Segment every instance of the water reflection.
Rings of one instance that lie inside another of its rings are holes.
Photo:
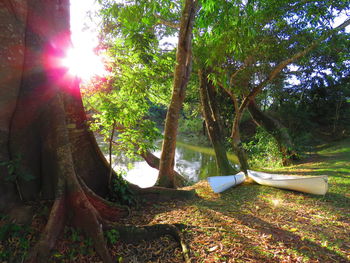
[[[191,182],[196,182],[202,179],[204,179],[210,176],[218,176],[215,159],[215,154],[212,148],[194,145],[180,140],[177,144],[175,155],[175,170]],[[151,187],[156,183],[158,175],[158,170],[150,167],[144,160],[131,160],[124,155],[120,154],[121,155],[113,155],[112,158],[113,167],[116,171],[121,169],[127,171],[125,178],[128,181],[141,187]],[[108,159],[108,145],[102,141],[98,140],[99,144],[107,159]],[[237,163],[235,156],[229,154],[229,158],[232,163]],[[152,153],[159,158],[162,151],[157,150]]]

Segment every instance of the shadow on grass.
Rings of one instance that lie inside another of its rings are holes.
[[[334,262],[348,262],[347,258],[340,254],[307,238],[300,236],[293,232],[293,221],[295,211],[289,210],[282,207],[275,210],[265,206],[261,200],[261,197],[266,194],[281,196],[282,195],[288,197],[291,190],[284,193],[278,192],[274,189],[253,184],[249,185],[245,185],[234,188],[221,195],[222,200],[221,202],[204,200],[199,203],[199,208],[215,222],[221,222],[223,218],[232,218],[237,223],[230,226],[230,232],[236,229],[239,234],[241,242],[251,246],[255,244],[258,255],[264,254],[266,261],[260,262],[267,262],[270,260],[277,260],[274,254],[277,255],[279,250],[293,250],[297,257],[301,255],[312,260],[320,260],[320,262],[329,262],[330,259]],[[321,230],[317,224],[310,226],[311,222],[306,222],[305,228],[309,231],[316,231],[315,234],[320,237],[328,237],[330,239],[335,236],[331,229],[325,228]],[[250,239],[247,232],[242,233],[242,229],[250,229],[256,233],[256,239],[258,239],[262,236],[271,236],[267,241],[262,239],[261,244],[250,234]],[[278,256],[284,258],[292,253],[283,251]],[[292,230],[290,231],[281,228],[279,224],[284,224],[289,226]],[[286,217],[291,219],[291,223],[285,218],[279,222],[275,217]],[[300,194],[306,198],[313,198],[313,195]],[[231,202],[232,205],[223,205],[222,201],[227,202]],[[271,250],[266,253],[266,246]],[[336,197],[330,195],[331,199]],[[268,242],[267,246],[264,242]],[[315,197],[321,200],[322,198]],[[272,223],[267,221],[266,220],[272,221]]]
[[[137,210],[133,210],[130,218],[126,219],[124,223],[137,225],[148,224],[152,222],[185,222],[189,232],[185,232],[189,243],[196,252],[201,253],[205,250],[200,256],[192,254],[194,259],[203,260],[202,255],[210,257],[210,248],[208,244],[224,244],[225,253],[231,258],[243,261],[266,262],[275,262],[290,256],[290,262],[299,261],[298,257],[303,257],[302,261],[307,260],[323,262],[348,262],[348,259],[343,255],[345,248],[337,249],[333,246],[321,245],[321,240],[332,242],[335,240],[332,224],[328,224],[325,220],[317,223],[307,211],[302,211],[302,207],[309,208],[320,205],[321,216],[324,210],[333,211],[337,208],[344,208],[341,215],[344,222],[348,222],[349,218],[346,212],[350,206],[350,198],[345,194],[349,192],[350,168],[348,168],[350,156],[348,151],[338,150],[339,146],[323,146],[321,155],[313,156],[313,160],[300,163],[289,171],[282,169],[273,173],[308,175],[328,175],[330,179],[330,191],[324,196],[317,196],[272,188],[251,183],[247,183],[231,189],[222,194],[214,200],[210,198],[203,198],[189,201],[161,203],[152,203],[152,200],[146,205]],[[272,209],[265,197],[286,199],[290,203],[294,202],[301,207],[298,211],[284,207]],[[294,218],[297,213],[301,213],[303,222],[298,222],[299,231],[294,229]],[[176,218],[172,218],[177,209],[180,215]],[[342,236],[347,231],[341,230]],[[147,253],[145,248],[142,253]],[[313,235],[314,239],[307,234]],[[204,245],[200,246],[201,240]]]

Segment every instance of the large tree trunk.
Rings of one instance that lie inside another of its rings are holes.
[[[248,105],[248,109],[253,119],[256,123],[267,131],[276,140],[280,153],[281,151],[283,164],[286,165],[290,164],[291,160],[296,159],[297,155],[294,150],[294,146],[291,139],[289,135],[286,127],[276,119],[272,117],[261,111],[253,99]]]
[[[66,114],[66,128],[69,134],[72,154],[76,172],[83,178],[87,185],[99,194],[103,195],[107,193],[106,183],[108,179],[105,167],[96,153],[96,148],[86,127],[86,118],[81,102],[79,87],[77,82],[69,76],[61,77],[65,73],[63,68],[57,68],[57,60],[63,57],[65,51],[70,45],[69,18],[69,2],[65,0],[58,4],[48,4],[44,1],[37,0],[29,2],[25,36],[25,43],[26,47],[24,57],[23,75],[16,107],[11,121],[10,142],[9,140],[11,156],[20,156],[22,160],[21,167],[18,173],[38,175],[34,180],[28,181],[20,179],[18,182],[25,200],[33,200],[37,198],[39,193],[43,198],[53,198],[55,185],[57,180],[57,172],[55,151],[56,147],[52,135],[54,127],[51,110],[56,104],[55,98],[60,91]],[[52,12],[52,8],[56,8],[58,12]]]
[[[27,262],[47,262],[47,257],[64,225],[66,220],[73,220],[76,225],[84,230],[87,235],[91,236],[97,252],[104,262],[112,262],[103,236],[102,227],[110,227],[109,221],[114,221],[128,214],[128,210],[124,207],[107,202],[96,194],[105,195],[108,191],[109,166],[99,149],[93,136],[87,129],[86,118],[80,95],[79,84],[73,77],[67,74],[67,69],[61,68],[58,62],[64,55],[65,49],[70,46],[69,18],[69,0],[51,1],[44,0],[18,1],[0,1],[0,54],[1,58],[0,85],[0,161],[2,170],[0,174],[0,212],[7,211],[22,202],[49,199],[54,201],[48,222],[37,244],[29,255]],[[161,188],[142,190],[141,194],[165,195],[168,191]],[[182,196],[190,192],[172,190],[172,197],[178,193]],[[171,226],[165,225],[159,233],[163,234]],[[168,233],[174,235],[174,229],[170,229]],[[134,191],[138,191],[137,187],[133,186]]]
[[[10,163],[11,157],[8,145],[10,133],[11,120],[14,112],[21,83],[23,63],[24,63],[25,37],[25,30],[27,15],[27,7],[25,3],[20,4],[16,2],[1,1],[0,4],[0,65],[0,159],[3,163],[0,167],[0,210],[7,210],[14,206],[19,200],[16,188],[16,181],[9,182],[6,180],[10,175],[5,165]]]
[[[174,171],[174,160],[176,145],[176,140],[179,116],[185,96],[185,90],[190,77],[192,60],[192,32],[195,14],[195,10],[196,0],[186,0],[185,3],[181,19],[178,44],[177,48],[176,61],[174,76],[173,89],[171,101],[167,113],[165,124],[164,137],[159,169],[159,185],[165,187],[174,188],[175,186],[173,169]]]
[[[207,76],[207,72],[203,71],[199,71],[200,87],[200,96],[202,107],[202,111],[205,121],[209,137],[215,152],[215,155],[218,172],[221,175],[227,175],[232,174],[236,172],[228,161],[222,128],[220,121],[220,116],[217,104],[215,91],[212,83],[208,80]]]

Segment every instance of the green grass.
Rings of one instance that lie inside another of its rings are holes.
[[[350,207],[350,203],[349,198],[350,190],[350,138],[345,140],[339,141],[332,144],[322,145],[316,148],[315,157],[311,158],[310,161],[283,169],[292,173],[308,175],[327,175],[329,179],[329,191],[323,199],[325,201],[333,202],[336,207]],[[275,170],[275,172],[280,172],[280,170]]]
[[[272,172],[301,175],[328,175],[329,181],[329,190],[325,196],[320,196],[295,192],[258,185],[254,183],[247,183],[231,189],[219,195],[211,195],[211,190],[198,189],[203,199],[195,204],[202,213],[198,218],[211,214],[216,215],[210,219],[213,225],[219,226],[226,231],[222,242],[234,242],[244,244],[243,253],[251,259],[255,258],[255,262],[275,262],[281,260],[307,262],[350,262],[350,138],[328,145],[324,145],[317,147],[314,154],[299,164],[284,168],[264,169]],[[233,222],[227,226],[226,222]]]

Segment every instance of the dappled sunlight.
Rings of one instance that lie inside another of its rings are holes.
[[[277,207],[282,205],[283,203],[281,200],[277,199],[272,199],[271,202],[274,207]]]
[[[245,182],[222,193],[214,194],[205,180],[185,189],[195,189],[200,198],[199,200],[182,203],[180,207],[171,202],[153,205],[156,210],[152,217],[146,210],[147,224],[158,223],[179,223],[187,225],[184,232],[195,256],[207,262],[215,262],[228,261],[233,257],[238,260],[244,261],[251,260],[255,262],[274,262],[286,260],[293,262],[318,260],[324,262],[332,261],[345,262],[350,258],[346,245],[349,240],[348,231],[350,227],[347,215],[348,208],[339,208],[334,198],[341,198],[343,204],[348,202],[343,195],[328,193],[324,196],[317,196],[263,186],[250,182]],[[291,174],[309,175],[321,173],[325,174],[332,169],[327,158],[321,160],[315,164],[309,163],[288,168]],[[338,186],[340,178],[330,177],[331,187]]]
[[[296,260],[300,257],[321,257],[325,259],[332,257],[337,258],[337,260],[345,260],[346,251],[344,246],[340,249],[338,244],[343,244],[348,237],[346,229],[350,226],[332,211],[324,210],[320,205],[319,198],[314,199],[307,195],[270,188],[271,194],[260,195],[260,197],[254,201],[247,197],[246,200],[241,200],[241,205],[234,210],[227,205],[219,204],[216,201],[211,203],[206,202],[201,205],[202,214],[208,214],[212,221],[216,223],[217,228],[223,227],[222,232],[234,229],[238,229],[244,232],[241,238],[251,237],[244,244],[253,244],[257,247],[255,251],[259,254],[273,250],[271,257],[275,259],[288,257],[292,260]],[[221,221],[236,221],[225,230],[224,224]],[[234,200],[234,190],[232,190],[230,200]],[[343,254],[339,254],[333,251],[336,249],[342,251]],[[277,191],[279,198],[275,198]],[[237,232],[234,236],[241,236]],[[249,226],[248,230],[243,226]],[[235,194],[239,196],[239,191]]]

